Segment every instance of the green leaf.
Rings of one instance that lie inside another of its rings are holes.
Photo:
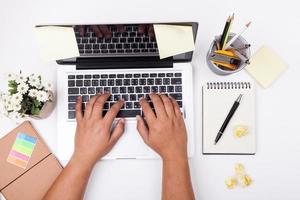
[[[33,103],[35,106],[36,107],[40,107],[41,106],[41,102],[37,101],[39,100],[34,99],[33,102]]]
[[[10,94],[16,94],[17,93],[17,89],[18,85],[16,82],[17,81],[10,80],[9,82],[8,80],[8,85]]]
[[[39,108],[34,106],[34,103],[31,108],[31,115],[39,115],[40,111],[40,109]]]

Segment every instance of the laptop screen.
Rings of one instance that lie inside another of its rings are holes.
[[[73,27],[75,34],[80,55],[78,58],[86,60],[97,58],[117,58],[121,60],[135,57],[150,59],[152,58],[156,60],[159,59],[159,55],[153,24],[137,23],[139,24],[91,24],[67,25]],[[198,26],[197,22],[176,22],[174,23],[158,23],[160,24],[175,25],[192,26],[193,37],[195,43]],[[189,62],[192,58],[193,52],[187,52],[172,57],[173,62]],[[60,64],[72,64],[76,63],[77,58],[71,58],[56,61]]]

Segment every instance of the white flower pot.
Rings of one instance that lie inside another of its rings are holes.
[[[50,116],[50,115],[54,109],[55,107],[55,101],[54,101],[55,99],[53,95],[53,92],[52,95],[52,101],[47,101],[43,106],[40,111],[39,115],[30,115],[28,116],[34,119],[44,119]]]

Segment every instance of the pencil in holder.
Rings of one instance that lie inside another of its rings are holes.
[[[211,44],[209,50],[207,54],[206,60],[209,68],[215,73],[219,75],[229,75],[240,71],[246,67],[246,65],[250,63],[249,59],[250,59],[251,54],[250,49],[250,44],[241,36],[238,37],[225,52],[220,49],[220,40],[221,36],[216,36],[214,40]],[[230,33],[228,37],[229,37],[228,40],[235,36],[235,33]]]

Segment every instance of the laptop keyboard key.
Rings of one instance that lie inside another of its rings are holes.
[[[124,94],[123,93],[122,98],[124,101],[128,101],[128,94]]]
[[[180,93],[172,93],[168,95],[172,96],[175,100],[182,100],[182,94]]]
[[[144,91],[142,92],[146,93],[150,93],[150,87],[148,86],[144,86],[143,89]]]
[[[68,94],[79,94],[79,88],[68,88]]]
[[[146,79],[139,79],[139,85],[146,85]]]
[[[76,75],[76,79],[83,79],[83,75]]]
[[[182,73],[175,73],[175,77],[181,77],[182,75]]]
[[[120,110],[117,115],[118,118],[128,118],[133,117],[134,119],[137,115],[141,115],[141,111],[139,110]]]
[[[125,102],[125,107],[126,109],[130,109],[133,108],[132,102]]]
[[[154,79],[150,78],[151,79],[147,79],[147,85],[154,85]]]
[[[134,102],[134,108],[141,108],[140,103],[138,102]]]
[[[92,80],[92,86],[99,86],[99,81],[97,80]]]
[[[182,84],[182,79],[180,78],[172,78],[171,80],[171,84]]]
[[[94,87],[89,87],[88,90],[88,94],[95,94],[96,91]]]
[[[68,111],[68,119],[75,119],[76,111]]]
[[[122,79],[116,79],[116,86],[122,86],[122,81],[123,83]]]
[[[104,87],[104,92],[110,93],[111,92],[111,88],[109,87]]]
[[[68,102],[76,102],[77,101],[77,97],[79,96],[68,96]]]
[[[135,87],[136,94],[137,93],[142,93],[142,91],[143,91],[141,86],[139,86]]]
[[[121,99],[121,95],[118,94],[113,96],[115,97],[113,99],[115,100],[113,101],[117,101]]]
[[[127,90],[128,88],[128,93],[134,93],[134,87],[128,87]]]
[[[76,86],[79,87],[83,86],[83,80],[76,80]]]
[[[123,83],[125,86],[130,85],[130,79],[124,79]]]
[[[158,91],[158,86],[152,86],[151,89],[152,94],[153,93],[157,93]]]
[[[182,86],[175,86],[175,92],[182,92]]]
[[[70,87],[74,87],[75,85],[75,81],[73,80],[69,80],[68,83],[69,88]]]
[[[126,87],[120,87],[120,93],[126,93]]]
[[[174,86],[167,86],[167,92],[174,92]]]
[[[114,79],[109,79],[108,82],[108,86],[114,86]]]
[[[103,87],[96,87],[96,93],[98,94],[99,93],[103,93]]]
[[[159,86],[159,92],[161,93],[165,93],[166,91],[166,86]]]
[[[131,85],[138,85],[138,79],[131,79]]]
[[[91,77],[93,77],[93,79],[99,79],[100,77],[100,75],[99,74],[95,74]]]
[[[87,88],[80,88],[80,94],[87,94]]]
[[[84,80],[84,86],[91,86],[91,80]]]
[[[69,103],[68,105],[68,109],[71,110],[75,110],[76,104],[77,103]]]
[[[68,79],[75,79],[75,75],[68,75]]]
[[[162,85],[162,79],[160,78],[156,78],[155,81],[155,85]]]
[[[107,85],[107,81],[105,80],[100,80],[100,86],[106,86]]]
[[[112,92],[113,94],[118,93],[119,93],[119,88],[117,87],[112,87]]]
[[[170,83],[170,79],[168,78],[163,78],[163,84],[165,85],[169,85]]]
[[[131,94],[130,97],[130,101],[136,101],[137,99],[135,94]]]
[[[88,102],[89,100],[89,96],[87,95],[83,95],[82,98],[83,103],[84,102]]]

